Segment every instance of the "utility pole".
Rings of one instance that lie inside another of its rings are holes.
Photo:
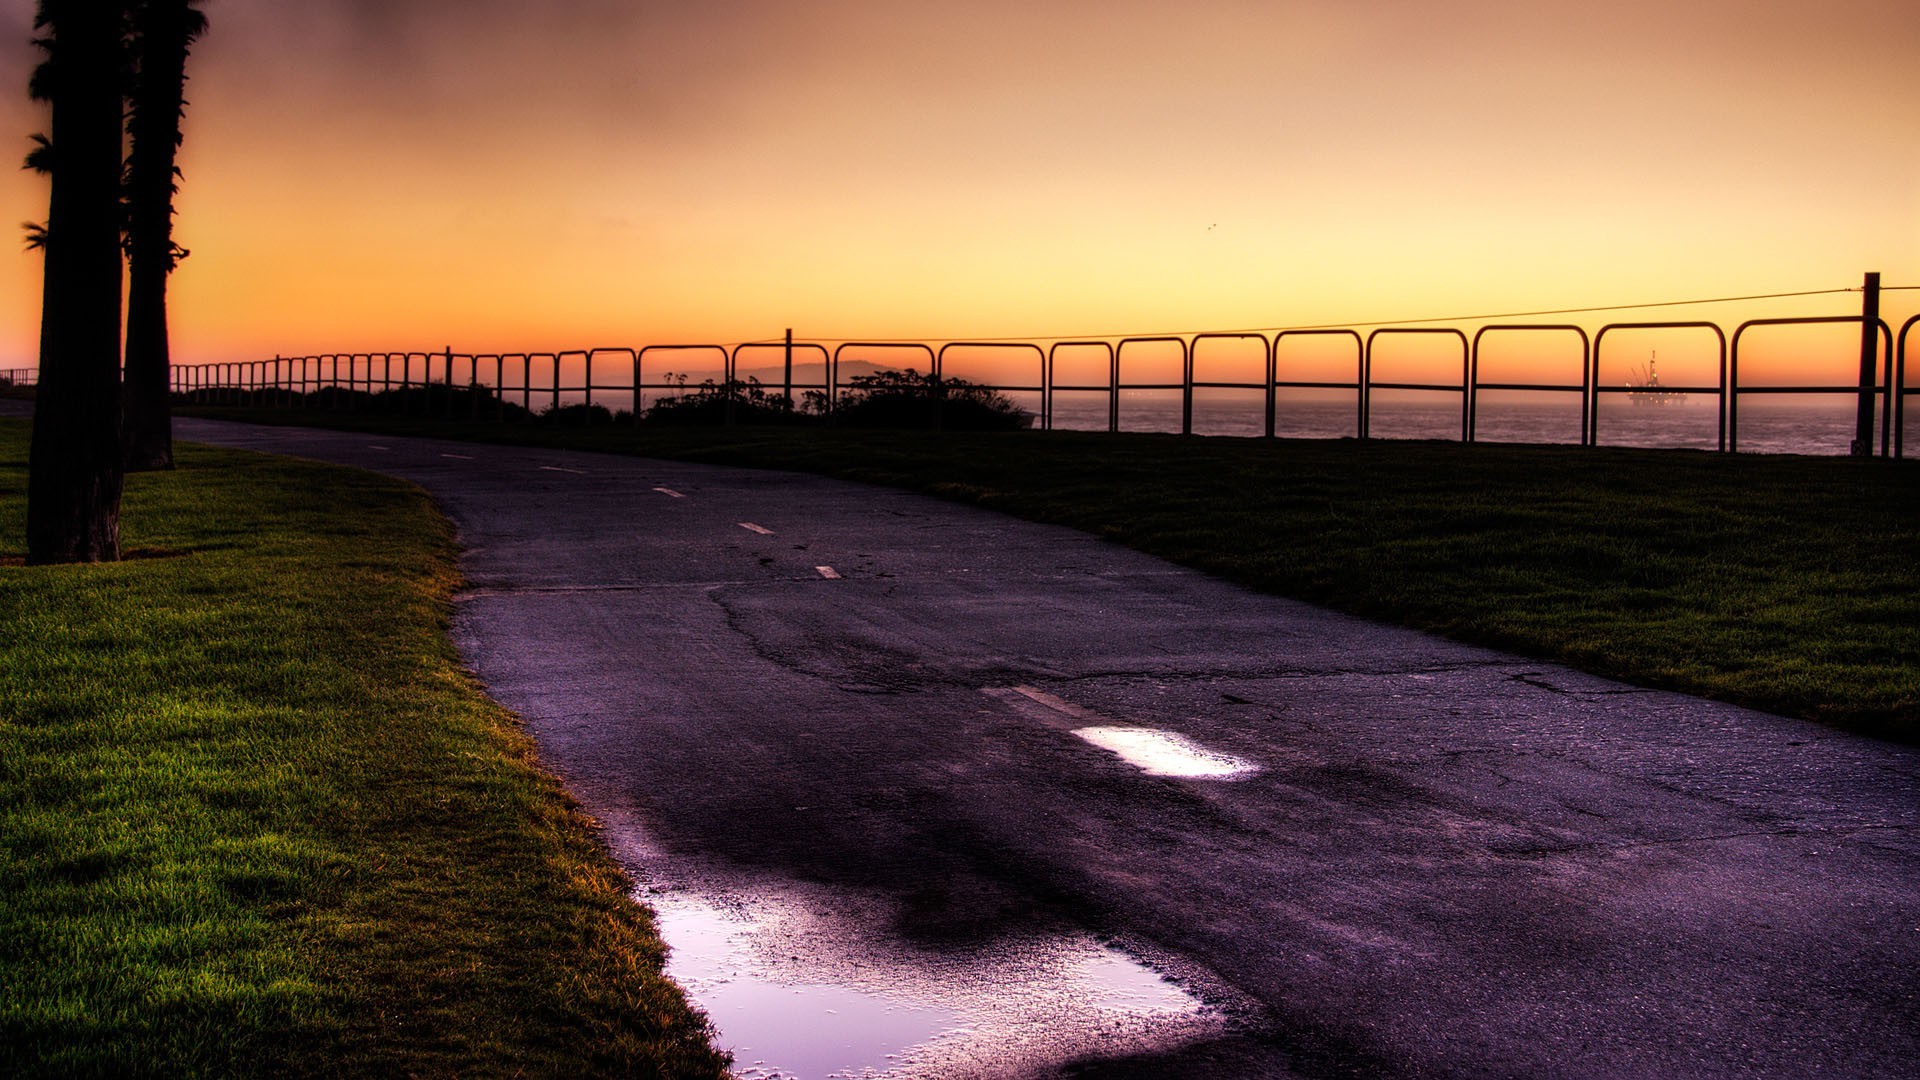
[[[787,328],[785,332],[783,394],[791,407],[792,401],[793,329]]]
[[[1879,272],[1868,272],[1864,277],[1861,328],[1861,343],[1855,437],[1851,449],[1852,456],[1861,457],[1873,456],[1874,403],[1879,323],[1881,276]]]

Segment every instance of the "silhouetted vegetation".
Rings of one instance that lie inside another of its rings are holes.
[[[549,423],[564,425],[607,425],[615,422],[615,414],[602,405],[571,404],[549,409],[539,414],[540,419]]]
[[[854,377],[832,413],[834,425],[855,428],[941,428],[949,430],[1003,431],[1031,428],[1033,417],[1002,394],[960,379],[936,379],[931,375],[922,376],[910,368],[904,371],[886,371]]]
[[[500,397],[487,387],[432,385],[371,391],[330,386],[307,392],[268,388],[245,390],[227,387],[194,390],[172,395],[175,405],[199,408],[272,408],[308,412],[385,414],[462,421],[493,421],[522,422],[559,415],[552,410],[540,414]],[[613,422],[613,415],[600,406],[594,406],[593,418],[602,423]],[[572,420],[587,415],[575,406],[559,411]]]
[[[781,425],[810,422],[812,418],[796,411],[792,399],[784,394],[772,393],[754,376],[744,381],[732,380],[722,385],[709,378],[688,393],[660,399],[642,414],[647,424],[671,427],[717,426],[729,423],[754,426]]]
[[[830,409],[828,394],[819,390],[805,390],[797,408],[789,395],[772,392],[755,378],[721,384],[708,379],[689,392],[659,401],[643,414],[646,424],[672,427],[800,425],[878,428],[973,430],[1017,430],[1030,427],[1033,417],[1003,395],[960,379],[939,380],[909,369],[855,376]]]

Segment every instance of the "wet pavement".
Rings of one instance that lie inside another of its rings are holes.
[[[901,493],[811,477],[559,452],[182,421],[180,436],[371,466],[422,483],[460,527],[471,586],[455,607],[455,640],[492,693],[525,719],[549,765],[594,815],[662,918],[679,977],[719,1024],[747,1076],[1912,1076],[1920,1048],[1920,753],[1776,717],[1626,685],[1264,597],[1076,533]]]

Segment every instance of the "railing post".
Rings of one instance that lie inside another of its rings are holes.
[[[1264,395],[1265,399],[1265,438],[1272,439],[1276,434],[1277,387],[1277,357],[1278,339],[1277,334],[1274,340],[1267,342]]]
[[[1194,374],[1193,351],[1191,342],[1183,340],[1182,435],[1192,436],[1192,426],[1194,391]]]
[[[1864,274],[1860,358],[1855,437],[1851,447],[1852,456],[1867,457],[1873,454],[1874,397],[1876,376],[1881,277],[1877,271]]]
[[[731,427],[737,423],[736,381],[737,367],[735,353],[723,350],[723,378],[722,382],[724,426]]]
[[[931,407],[931,417],[932,429],[937,432],[943,430],[944,387],[942,358],[944,354],[944,347],[936,355],[930,367],[930,379],[932,396]]]

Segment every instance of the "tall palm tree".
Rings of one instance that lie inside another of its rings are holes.
[[[206,31],[206,16],[194,6],[199,0],[137,0],[132,9],[132,54],[134,66],[128,125],[131,145],[126,171],[126,244],[129,266],[129,289],[126,333],[124,426],[126,465],[129,470],[171,469],[170,356],[166,299],[168,276],[187,252],[174,242],[172,231],[177,176],[176,153],[181,143],[186,61],[192,42]]]
[[[27,539],[29,563],[117,560],[118,519],[123,477],[120,447],[120,367],[122,107],[123,4],[98,0],[39,0],[35,22],[47,60],[34,75],[33,94],[51,104],[49,213],[45,228],[41,358],[29,468]]]

